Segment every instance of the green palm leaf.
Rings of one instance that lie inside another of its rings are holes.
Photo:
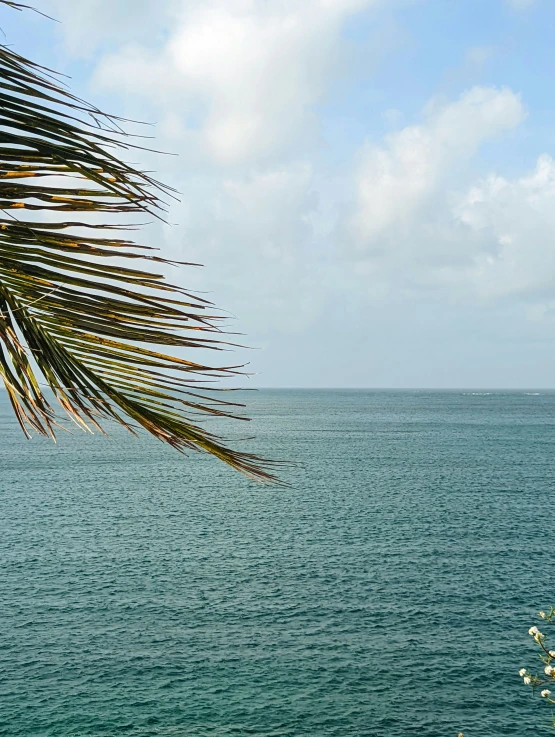
[[[166,281],[154,265],[168,262],[124,236],[128,227],[91,220],[89,214],[147,213],[162,218],[164,197],[174,193],[147,174],[125,163],[120,156],[135,147],[119,127],[120,119],[105,114],[69,93],[52,73],[0,45],[0,374],[21,427],[29,437],[33,431],[54,438],[59,424],[54,408],[43,391],[38,377],[44,380],[70,418],[84,428],[101,430],[104,421],[113,419],[134,433],[139,426],[180,451],[193,450],[210,453],[253,478],[265,481],[275,480],[271,463],[254,455],[235,450],[191,418],[199,414],[234,418],[238,405],[221,397],[205,382],[239,373],[240,367],[212,367],[174,356],[170,348],[222,348],[227,344],[211,304]],[[28,7],[20,3],[0,0],[2,4],[18,9]]]

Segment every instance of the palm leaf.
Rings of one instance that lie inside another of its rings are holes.
[[[97,217],[146,213],[163,219],[165,197],[175,196],[172,190],[122,160],[124,154],[139,146],[120,129],[121,119],[106,114],[72,95],[52,73],[5,47],[0,45],[0,373],[20,426],[29,437],[34,432],[54,438],[59,423],[55,409],[41,388],[44,381],[69,417],[82,428],[103,430],[106,420],[116,421],[134,433],[140,427],[180,451],[194,450],[209,453],[253,478],[264,481],[275,480],[271,462],[232,448],[218,436],[198,424],[198,416],[236,417],[237,403],[223,399],[208,383],[240,372],[240,367],[209,366],[172,355],[179,348],[222,350],[228,343],[211,304],[166,281],[155,265],[170,263],[129,239],[125,233],[133,228],[110,221],[97,223]],[[28,6],[8,0],[0,3],[19,10]]]

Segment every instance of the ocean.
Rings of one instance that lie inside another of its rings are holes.
[[[517,670],[539,662],[527,628],[538,623],[536,612],[555,603],[553,571],[555,464],[555,392],[267,390],[248,395],[253,424],[231,430],[256,434],[248,449],[299,464],[284,473],[290,488],[260,487],[206,456],[183,457],[146,436],[136,439],[118,428],[110,438],[80,433],[60,436],[57,446],[39,437],[26,442],[12,416],[4,393],[0,393],[0,734],[12,737],[241,737],[457,737],[552,735],[550,706],[523,686]]]

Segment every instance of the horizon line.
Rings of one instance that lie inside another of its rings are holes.
[[[286,385],[284,386],[265,386],[251,387],[245,386],[228,388],[238,391],[279,390],[335,391],[422,391],[437,392],[441,391],[450,392],[464,391],[483,392],[519,392],[523,391],[538,392],[555,392],[555,387],[535,387],[531,386],[511,387],[471,386],[436,387],[414,386],[330,386],[310,386]],[[0,391],[6,391],[6,387],[0,384]],[[211,387],[204,387],[202,391],[210,391]],[[47,391],[53,391],[48,387],[43,387]]]

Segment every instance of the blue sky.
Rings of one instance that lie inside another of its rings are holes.
[[[49,0],[36,0],[36,6],[61,22],[3,10],[1,23],[8,44],[37,61],[70,75],[73,91],[113,112],[155,123],[156,146],[179,157],[145,157],[142,162],[183,193],[171,212],[172,227],[150,226],[143,238],[172,257],[205,263],[205,269],[171,275],[186,286],[208,292],[217,304],[237,317],[233,324],[258,351],[240,352],[236,359],[251,361],[251,386],[493,387],[555,387],[555,130],[555,103],[553,99],[555,5],[547,0],[285,0]]]

